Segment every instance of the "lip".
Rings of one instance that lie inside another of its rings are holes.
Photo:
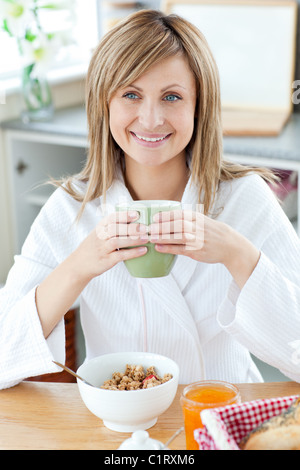
[[[136,136],[136,134],[132,131],[130,131],[130,133],[135,142],[142,146],[150,148],[156,148],[162,145],[165,145],[163,144],[170,139],[171,133],[163,134],[151,134],[141,133],[140,135],[138,132]],[[137,135],[141,136],[145,138],[149,138],[162,139],[155,142],[154,142],[143,140],[137,137]]]

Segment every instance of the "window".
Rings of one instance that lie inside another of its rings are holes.
[[[74,0],[74,20],[70,23],[70,11],[45,9],[41,12],[40,19],[42,25],[47,32],[54,32],[64,30],[67,25],[72,25],[72,36],[76,41],[71,45],[61,47],[54,63],[51,68],[52,71],[59,70],[82,65],[87,65],[91,55],[91,51],[97,43],[99,35],[98,30],[97,0]],[[16,39],[11,37],[4,31],[0,28],[0,80],[6,80],[17,77],[19,78],[21,65],[21,60]]]

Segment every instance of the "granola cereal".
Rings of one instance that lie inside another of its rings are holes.
[[[154,366],[149,367],[145,370],[142,365],[135,365],[127,364],[124,373],[118,372],[114,372],[111,379],[105,381],[101,387],[102,389],[113,390],[136,390],[149,388],[157,386],[164,383],[168,381],[172,378],[172,374],[168,373],[161,377],[157,374]]]

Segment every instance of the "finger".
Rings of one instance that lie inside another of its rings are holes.
[[[167,253],[177,255],[182,255],[186,254],[186,246],[184,245],[171,245],[155,244],[155,247],[156,251],[163,253]]]
[[[173,211],[166,211],[160,212],[154,215],[153,218],[153,222],[162,222],[176,220],[183,219],[181,220],[191,221],[195,220],[196,216],[196,212],[189,210],[175,210]]]
[[[121,233],[126,234],[126,228],[125,230],[126,225],[135,220],[139,219],[139,213],[136,211],[121,211],[119,212],[115,212],[110,214],[101,220],[96,227],[96,231],[97,235],[100,239],[105,240],[111,237],[117,235],[117,229],[113,230],[113,224],[125,224],[123,228],[119,228]],[[131,229],[133,234],[136,229]]]
[[[142,247],[138,247],[127,249],[121,249],[112,253],[112,257],[114,264],[115,264],[121,261],[124,261],[142,256],[146,254],[147,252],[147,247],[140,246]]]
[[[99,223],[99,225],[103,225],[103,226],[115,223],[129,223],[133,221],[136,221],[139,217],[139,212],[134,210],[131,210],[127,211],[119,211],[113,212],[108,215],[102,219]]]
[[[165,244],[159,243],[155,244],[155,249],[160,252],[163,253],[167,253],[177,255],[186,255],[191,256],[194,254],[191,252],[199,252],[203,246],[203,242],[199,247],[197,244],[193,243],[181,244]]]
[[[180,220],[174,220],[165,222],[155,223],[151,224],[149,227],[149,233],[153,234],[182,233],[184,232],[195,233],[196,229],[196,225],[195,222],[186,220],[178,219]]]
[[[111,252],[125,248],[129,248],[147,244],[149,241],[147,234],[141,234],[138,238],[128,237],[113,237],[107,240],[106,243],[106,251]]]
[[[165,245],[170,244],[174,245],[173,244],[177,245],[191,243],[195,242],[197,239],[196,234],[188,233],[175,233],[173,234],[150,234],[149,237],[149,241],[152,243],[156,243]]]
[[[141,233],[142,234],[146,233],[148,231],[148,227],[147,226],[143,224],[133,223],[126,223],[128,224],[120,223],[112,223],[107,225],[107,229],[108,237],[139,237]]]

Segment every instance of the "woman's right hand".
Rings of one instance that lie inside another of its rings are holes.
[[[119,262],[144,255],[147,251],[147,247],[142,246],[149,242],[146,225],[134,223],[139,217],[138,211],[121,211],[112,213],[102,219],[96,227],[79,246],[72,254],[73,260],[76,259],[76,264],[80,272],[80,276],[84,277],[88,281],[110,269]],[[127,247],[130,249],[121,249]]]
[[[131,223],[137,220],[139,216],[136,211],[134,218],[130,212],[123,211],[111,214],[103,219],[97,226],[66,259],[55,268],[41,283],[36,290],[36,306],[45,338],[47,337],[65,314],[72,306],[83,290],[92,279],[110,269],[119,262],[144,255],[148,248],[144,246],[148,241],[147,226],[136,223]],[[127,247],[130,249],[121,249]]]

